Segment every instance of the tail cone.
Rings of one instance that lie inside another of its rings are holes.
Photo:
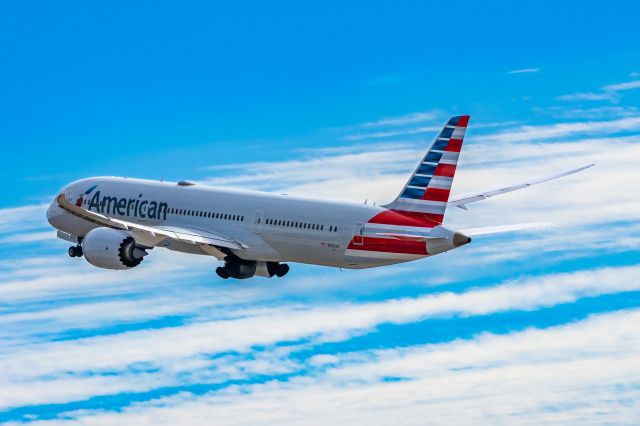
[[[470,243],[472,239],[466,235],[463,234],[459,232],[456,232],[453,237],[452,241],[454,246],[457,247]]]

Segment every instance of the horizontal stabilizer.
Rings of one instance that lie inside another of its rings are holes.
[[[456,206],[466,210],[467,203],[468,204],[484,200],[494,196],[510,192],[553,180],[579,172],[595,166],[595,162],[584,166],[539,178],[529,180],[529,181],[494,189],[469,193],[454,197],[448,202],[448,206]]]
[[[494,226],[471,228],[458,231],[471,237],[501,233],[523,231],[527,231],[543,229],[557,226],[557,224],[549,222],[534,222],[530,223],[526,223]]]

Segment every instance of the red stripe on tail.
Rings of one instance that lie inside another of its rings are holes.
[[[430,201],[434,201],[447,202],[450,194],[450,190],[433,188],[427,188],[422,198],[424,200]]]
[[[434,172],[434,176],[453,177],[455,173],[456,169],[456,165],[449,164],[445,164],[439,163]]]
[[[459,139],[450,139],[445,149],[445,151],[452,152],[460,152],[462,146],[463,140]]]
[[[470,117],[471,116],[467,115],[465,116],[461,116],[457,124],[457,126],[462,127],[467,127]]]

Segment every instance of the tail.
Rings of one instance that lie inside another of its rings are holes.
[[[403,189],[396,199],[388,205],[382,206],[398,213],[410,215],[414,217],[418,214],[429,220],[440,224],[443,220],[464,136],[470,117],[469,115],[453,117],[447,122]]]

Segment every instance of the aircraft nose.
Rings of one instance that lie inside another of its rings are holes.
[[[46,214],[47,221],[53,226],[55,226],[54,222],[56,218],[60,216],[61,212],[61,210],[57,203],[55,199],[54,199],[50,204],[47,209]]]

